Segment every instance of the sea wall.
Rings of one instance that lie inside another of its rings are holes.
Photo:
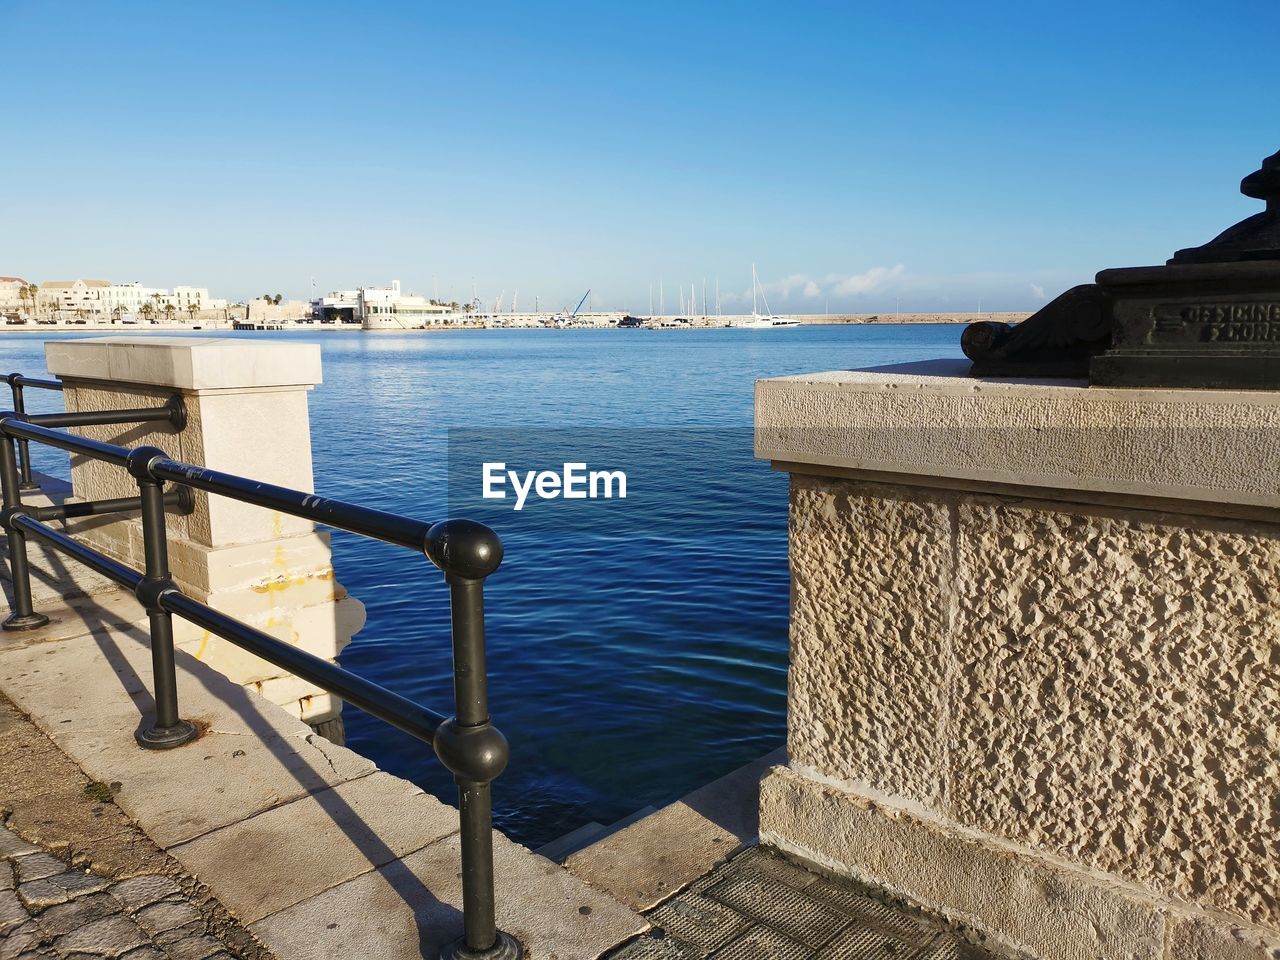
[[[1049,958],[1265,958],[1280,953],[1280,636],[1280,398],[1270,394],[1098,390],[1067,382],[985,384],[944,375],[936,368],[765,381],[757,392],[758,453],[792,472],[790,536],[792,595],[788,767],[773,770],[761,788],[761,839],[825,869],[882,886],[964,924],[1001,953]],[[1093,425],[1092,457],[1077,459],[1077,484],[1062,445]]]

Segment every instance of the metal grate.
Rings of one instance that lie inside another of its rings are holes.
[[[729,906],[757,922],[766,924],[811,948],[817,948],[828,942],[849,920],[829,907],[772,877],[744,871],[736,873],[706,890],[706,896]]]
[[[714,954],[712,960],[806,960],[812,955],[812,951],[802,944],[774,930],[758,926],[729,943]]]
[[[846,914],[850,914],[870,927],[911,945],[920,947],[932,942],[938,931],[925,926],[908,916],[864,895],[857,891],[824,879],[812,885],[806,892]]]
[[[750,920],[725,906],[695,893],[685,893],[667,902],[648,915],[648,919],[669,937],[692,945],[703,951],[710,952],[725,944],[746,930],[751,924]]]
[[[981,955],[967,946],[962,954],[960,940],[928,920],[875,899],[864,887],[814,874],[772,852],[752,847],[698,880],[683,893],[649,912],[648,917],[659,929],[610,955],[611,960],[960,960]]]

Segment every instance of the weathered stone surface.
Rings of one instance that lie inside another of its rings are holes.
[[[380,771],[328,790],[320,791],[173,848],[170,853],[197,877],[219,891],[220,898],[243,922],[253,922],[458,831],[458,812],[408,782]],[[253,869],[245,870],[243,851],[256,850]],[[323,848],[324,856],[316,857],[316,844]]]
[[[177,899],[159,902],[137,911],[132,917],[149,934],[153,936],[169,931],[186,924],[202,922],[202,915],[193,905],[185,900]]]
[[[181,888],[173,878],[161,875],[144,875],[123,880],[114,884],[111,891],[113,896],[122,902],[127,910],[135,912],[167,898],[181,895]]]
[[[0,890],[0,936],[4,936],[6,932],[26,922],[30,916],[19,899],[11,890]],[[7,864],[0,863],[0,870],[8,870]]]
[[[879,789],[933,807],[942,802],[948,744],[943,719],[949,711],[947,683],[953,665],[948,649],[950,575],[954,567],[950,514],[945,501],[840,482],[797,477],[794,481],[790,525],[793,581],[787,748],[793,765],[815,768],[834,778],[864,781]]]
[[[4,936],[0,938],[0,960],[14,960],[26,952],[38,950],[43,933],[34,920],[30,920],[25,923],[6,932]]]
[[[6,858],[28,854],[38,853],[39,848],[27,842],[16,834],[8,830],[0,829],[0,858]]]
[[[152,946],[144,946],[138,948],[123,955],[121,960],[166,960],[166,956],[159,948]]]
[[[148,938],[138,925],[126,917],[117,915],[93,921],[59,938],[56,942],[57,952],[65,954],[80,952],[100,957],[117,957],[148,942]]]
[[[77,897],[105,889],[108,883],[105,879],[78,871],[69,871],[46,878],[20,884],[17,889],[18,895],[29,910],[38,911],[57,904],[64,903]]]
[[[410,856],[360,876],[251,925],[249,929],[284,960],[326,960],[346,954],[418,960],[461,934],[459,851],[456,836],[442,840]],[[495,834],[494,841],[498,925],[528,946],[532,957],[553,957],[563,960],[592,960],[608,949],[647,928],[646,922],[626,907],[583,884],[564,869]]]
[[[0,696],[0,750],[10,750],[0,783],[0,810],[10,810],[8,824],[0,829],[0,873],[0,955],[9,960],[16,954],[28,960],[106,960],[122,950],[134,960],[173,960],[155,944],[192,940],[180,947],[184,956],[207,953],[206,934],[216,934],[218,951],[228,950],[244,960],[272,959],[209,893],[188,879],[189,891],[172,877],[180,874],[178,864],[158,850],[112,803],[102,800],[97,790],[89,791],[83,773],[4,697]],[[18,840],[12,824],[33,819],[29,814],[53,804],[94,809],[100,822],[113,822],[117,831],[97,840],[100,830],[85,827],[75,816],[40,818],[41,830],[51,823],[66,826],[69,836],[42,841],[44,848]],[[79,868],[88,861],[97,864],[104,856],[117,861],[109,870],[96,874]],[[31,794],[14,789],[14,781],[37,780],[45,792]],[[13,889],[18,871],[30,877],[17,893]],[[50,855],[52,845],[69,849],[67,856]],[[128,947],[141,928],[145,944]],[[61,953],[54,953],[49,944],[60,944]],[[152,875],[131,876],[148,868]],[[77,866],[67,869],[67,858]]]
[[[107,892],[101,892],[88,895],[67,903],[52,906],[39,915],[40,926],[49,934],[59,936],[71,933],[97,920],[122,913],[121,902]]]
[[[1280,525],[1025,501],[799,475],[793,479],[792,532],[793,598],[789,747],[793,767],[821,781],[839,781],[863,796],[921,808],[970,828],[1141,886],[1153,894],[1280,928],[1280,846],[1274,785],[1280,773]]]
[[[956,506],[957,546],[950,641],[956,660],[950,712],[949,816],[961,822],[1135,882],[1169,896],[1280,927],[1280,837],[1276,789],[1280,770],[1280,527],[1047,511],[994,501],[974,501]]]
[[[1174,917],[1165,960],[1277,960],[1280,956],[1280,936],[1273,932],[1210,921],[1202,918]]]
[[[222,943],[210,935],[201,933],[170,942],[164,945],[164,951],[171,960],[205,960],[220,953],[224,950]]]
[[[570,856],[565,862],[566,868],[586,882],[638,910],[646,909],[674,894],[755,840],[758,827],[759,779],[767,768],[785,760],[785,751],[777,751],[758,761],[748,764]]]
[[[66,864],[55,857],[43,852],[36,852],[14,858],[13,862],[15,866],[17,881],[21,884],[31,881],[44,879],[66,871]]]
[[[1154,899],[1133,887],[1125,888],[1044,858],[1034,858],[892,806],[821,784],[779,766],[762,783],[761,840],[847,876],[885,888],[951,920],[985,931],[1002,951],[1052,960],[1164,960],[1165,915]]]

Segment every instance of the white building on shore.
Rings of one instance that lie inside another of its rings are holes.
[[[35,310],[36,319],[47,317],[57,320],[111,321],[144,319],[179,321],[195,319],[200,312],[226,310],[227,300],[210,298],[207,288],[180,286],[172,290],[145,287],[138,282],[117,283],[100,279],[49,280],[40,284]]]
[[[22,278],[14,277],[0,276],[0,318],[19,317],[29,313],[34,308],[34,304],[30,299],[30,291],[35,287]]]
[[[402,292],[400,281],[394,279],[389,287],[362,287],[355,290],[334,291],[312,301],[312,314],[321,321],[358,322],[366,329],[412,329],[456,323],[457,319],[452,308],[416,294]]]

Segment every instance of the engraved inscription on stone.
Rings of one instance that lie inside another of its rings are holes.
[[[1250,342],[1280,342],[1280,302],[1230,302],[1186,305],[1163,304],[1152,308],[1152,323],[1147,340],[1152,343],[1170,340],[1184,342],[1189,339],[1201,342],[1241,343]]]

